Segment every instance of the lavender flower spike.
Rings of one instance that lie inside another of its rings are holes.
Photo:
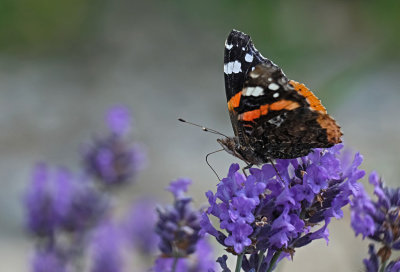
[[[170,187],[175,196],[175,200],[173,206],[159,207],[157,210],[159,217],[156,227],[156,232],[160,237],[161,240],[158,247],[165,256],[176,257],[184,257],[191,254],[195,251],[196,245],[200,237],[199,230],[200,232],[200,215],[199,211],[195,210],[191,207],[191,198],[183,197],[182,190],[186,190],[187,185],[192,182],[186,179],[185,179],[180,179],[171,183]]]
[[[105,221],[95,229],[94,234],[92,238],[92,267],[91,272],[117,272],[122,271],[122,258],[120,244],[121,246],[121,235],[119,231],[111,222]]]
[[[283,184],[271,165],[267,164],[260,169],[250,169],[251,176],[246,177],[239,172],[239,165],[232,164],[226,177],[219,183],[215,194],[210,191],[206,193],[210,206],[202,216],[201,224],[203,233],[208,233],[216,238],[219,243],[226,247],[228,252],[232,252],[240,256],[244,255],[242,267],[246,271],[259,271],[261,266],[263,271],[271,271],[283,257],[294,254],[296,248],[304,246],[317,239],[324,238],[327,242],[329,234],[327,227],[332,217],[338,218],[342,216],[341,208],[348,204],[359,179],[364,175],[364,171],[357,169],[363,158],[357,153],[353,161],[348,164],[343,163],[340,156],[341,144],[328,149],[316,149],[307,156],[301,158],[288,160],[277,160],[276,166],[283,180]],[[212,215],[218,219],[220,231],[212,225],[208,217]],[[225,263],[220,258],[220,263]]]
[[[131,127],[131,121],[132,123],[131,113],[128,107],[120,105],[121,106],[115,106],[108,110],[106,118],[107,123],[109,128],[111,132],[117,135],[124,135],[130,131]]]
[[[159,237],[154,231],[154,227],[156,223],[157,219],[157,214],[155,208],[155,201],[149,198],[142,198],[134,202],[125,222],[124,223],[124,232],[126,240],[131,244],[134,249],[141,253],[145,255],[151,256],[155,254],[159,241]]]
[[[146,158],[144,150],[142,146],[129,140],[126,136],[129,131],[131,119],[129,110],[125,107],[120,106],[110,109],[107,116],[107,122],[111,133],[103,137],[96,139],[92,144],[84,146],[83,155],[83,161],[88,174],[95,177],[101,183],[106,186],[123,184],[134,179],[137,173],[142,169],[146,162]]]
[[[56,223],[55,211],[52,206],[53,202],[49,175],[47,166],[42,163],[36,165],[33,172],[31,183],[25,196],[25,205],[27,216],[27,224],[29,231],[38,236],[52,236]]]
[[[33,258],[32,263],[32,272],[50,272],[48,271],[66,272],[67,270],[66,261],[62,258],[61,254],[54,250],[55,249],[48,248],[50,249],[46,249],[38,250]]]
[[[368,195],[362,186],[360,186],[351,203],[351,225],[356,235],[361,234],[365,238],[371,239],[372,241],[380,243],[380,247],[377,253],[371,243],[369,250],[370,258],[363,260],[367,271],[400,271],[400,260],[389,261],[393,250],[400,250],[400,188],[392,188],[386,187],[376,172],[372,172],[369,177],[369,183],[374,186],[374,193],[377,200],[372,200]]]
[[[189,179],[179,179],[171,183],[167,189],[174,195],[174,201],[173,205],[162,207],[158,207],[157,211],[159,216],[155,231],[160,236],[159,248],[162,254],[156,261],[153,270],[156,272],[184,272],[188,271],[199,272],[207,272],[214,268],[214,262],[210,260],[212,257],[210,253],[210,247],[200,233],[200,228],[201,215],[200,211],[193,209],[191,205],[191,198],[184,196],[187,189],[191,182]]]

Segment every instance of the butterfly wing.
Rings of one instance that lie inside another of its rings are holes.
[[[291,158],[303,156],[309,153],[311,148],[324,147],[329,147],[337,143],[341,142],[340,138],[342,134],[334,119],[329,116],[317,97],[302,84],[293,81],[289,81],[280,68],[261,55],[254,46],[249,36],[237,31],[232,31],[225,45],[225,64],[224,68],[226,93],[228,101],[228,108],[235,134],[239,139],[240,145],[249,146],[262,157],[265,161],[269,158]]]
[[[225,43],[224,58],[224,68],[225,88],[228,104],[228,108],[235,136],[239,136],[239,138],[243,145],[245,140],[245,135],[241,126],[238,126],[237,119],[237,113],[232,109],[239,104],[241,97],[240,93],[243,88],[248,73],[259,64],[266,64],[277,67],[269,60],[263,57],[254,46],[249,35],[248,35],[236,30],[232,30],[229,35]]]
[[[311,148],[318,148],[329,147],[341,142],[340,138],[342,134],[334,119],[329,116],[317,97],[302,84],[288,80],[280,70],[268,65],[261,64],[256,66],[254,70],[250,72],[241,92],[241,103],[233,110],[237,113],[238,127],[242,127],[248,142],[259,155],[264,157],[264,161],[268,158],[294,158],[306,155],[310,152]]]

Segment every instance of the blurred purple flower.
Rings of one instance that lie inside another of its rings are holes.
[[[82,231],[94,223],[103,216],[108,207],[108,202],[105,196],[99,192],[87,182],[84,180],[80,180],[65,168],[60,167],[55,169],[50,170],[45,164],[40,164],[35,167],[31,185],[28,189],[25,199],[25,206],[27,211],[28,225],[30,230],[35,234],[39,236],[51,236],[55,229],[59,229],[71,231]]]
[[[91,243],[92,251],[91,257],[92,259],[92,265],[91,272],[117,272],[122,271],[122,265],[121,242],[121,235],[118,229],[109,221],[105,221],[97,227],[94,231]]]
[[[376,197],[375,201],[370,198],[362,186],[359,186],[351,203],[351,225],[356,235],[361,234],[364,240],[365,237],[380,243],[380,248],[376,254],[372,244],[369,249],[370,259],[363,260],[367,271],[379,271],[374,269],[387,263],[391,256],[392,250],[400,250],[400,188],[394,188],[386,187],[376,172],[372,172],[369,177],[369,183],[374,186],[374,193]],[[392,262],[387,265],[384,271],[400,271],[400,264],[398,260]]]
[[[84,153],[84,163],[87,171],[105,185],[112,185],[123,184],[134,179],[139,170],[143,168],[146,158],[143,148],[137,144],[131,146],[124,140],[115,136],[111,136],[107,138],[97,140],[92,146],[88,147]]]
[[[155,272],[188,272],[187,262],[187,258],[179,258],[177,259],[169,257],[170,258],[160,258],[156,259],[155,264],[152,270]],[[175,260],[176,262],[174,271],[172,271],[174,264]]]
[[[210,244],[206,238],[203,238],[198,241],[195,254],[194,255],[195,260],[194,261],[191,267],[190,271],[193,272],[208,272],[215,269],[215,264],[216,264],[214,256],[213,248]]]
[[[108,110],[106,118],[107,124],[111,132],[117,135],[123,135],[127,133],[128,133],[131,128],[131,121],[132,123],[131,113],[128,107],[120,105],[121,106],[115,106],[111,108]]]
[[[144,166],[146,162],[146,157],[143,146],[136,144],[132,144],[132,141],[126,138],[125,135],[130,125],[130,113],[128,109],[124,107],[111,108],[107,116],[107,120],[111,133],[104,137],[95,140],[92,144],[84,146],[83,155],[83,162],[88,173],[96,178],[105,185],[112,185],[123,184],[134,179],[136,175]]]
[[[62,272],[66,272],[67,270],[65,261],[58,252],[55,251],[50,249],[44,249],[36,251],[32,261],[32,272],[46,272],[53,271]]]
[[[108,198],[97,190],[86,180],[75,177],[66,168],[61,168],[57,170],[55,184],[55,190],[53,194],[53,205],[55,212],[58,227],[64,230],[81,232],[97,223],[105,214],[109,206]]]
[[[369,259],[364,259],[363,262],[365,267],[365,271],[368,272],[399,272],[400,270],[400,260],[399,258],[395,260],[391,261],[386,264],[386,262],[382,263],[379,258],[380,257],[382,253],[377,253],[373,244],[371,244],[370,243],[368,252],[369,254]]]
[[[43,162],[35,166],[32,176],[31,181],[24,199],[27,219],[27,228],[34,234],[40,236],[52,236],[56,223],[56,219],[55,212],[53,208],[53,201],[48,170],[47,166]]]
[[[257,254],[261,251],[268,251],[264,261],[266,266],[276,252],[280,258],[294,253],[294,248],[306,245],[314,240],[323,238],[328,241],[328,226],[331,217],[341,218],[342,214],[341,208],[349,203],[350,197],[358,186],[357,181],[364,175],[364,171],[357,169],[363,158],[357,153],[353,161],[348,164],[342,164],[340,154],[341,144],[328,149],[316,149],[307,156],[298,159],[282,160],[276,160],[276,166],[283,180],[278,177],[273,167],[267,163],[260,169],[250,169],[250,175],[246,177],[238,172],[240,166],[232,163],[227,176],[218,185],[215,195],[210,191],[206,193],[209,203],[209,207],[201,219],[202,233],[208,233],[216,237],[217,241],[236,253]],[[206,215],[213,215],[219,219],[219,227],[226,232],[218,231],[213,227]],[[258,263],[254,256],[246,259],[247,271],[251,271],[251,263]],[[325,222],[324,226],[315,230],[310,228],[321,222]]]
[[[175,272],[207,272],[214,271],[215,267],[215,263],[212,247],[206,239],[200,239],[197,244],[196,250],[194,254],[189,257],[184,257],[176,259],[176,267]],[[175,258],[168,257],[170,258],[158,258],[155,262],[153,269],[154,272],[172,272],[172,268],[175,260]]]
[[[134,202],[124,223],[124,234],[127,240],[134,248],[142,253],[147,255],[151,255],[155,254],[159,241],[159,237],[154,231],[155,226],[157,219],[157,214],[155,208],[155,202],[148,198],[143,198]]]

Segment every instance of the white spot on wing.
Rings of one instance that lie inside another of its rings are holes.
[[[242,91],[243,96],[256,96],[254,97],[260,96],[264,94],[264,89],[260,87],[256,86],[257,87],[247,87],[243,93]]]
[[[272,83],[268,85],[268,88],[271,90],[275,91],[279,89],[280,88],[279,85],[276,84],[276,83]]]
[[[273,94],[274,99],[275,98],[279,97],[279,93],[277,92]]]
[[[227,74],[238,73],[242,71],[241,68],[241,63],[238,61],[233,61],[235,62],[230,62],[226,64],[224,64],[224,73]]]
[[[225,45],[226,49],[230,50],[233,46],[233,44],[228,44],[226,40],[225,42]]]
[[[253,60],[253,55],[249,54],[248,52],[245,56],[245,61],[251,63]]]

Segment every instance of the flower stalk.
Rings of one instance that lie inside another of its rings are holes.
[[[243,258],[244,254],[242,254],[244,253],[240,254],[237,256],[237,260],[236,265],[235,272],[240,272],[241,270]]]

